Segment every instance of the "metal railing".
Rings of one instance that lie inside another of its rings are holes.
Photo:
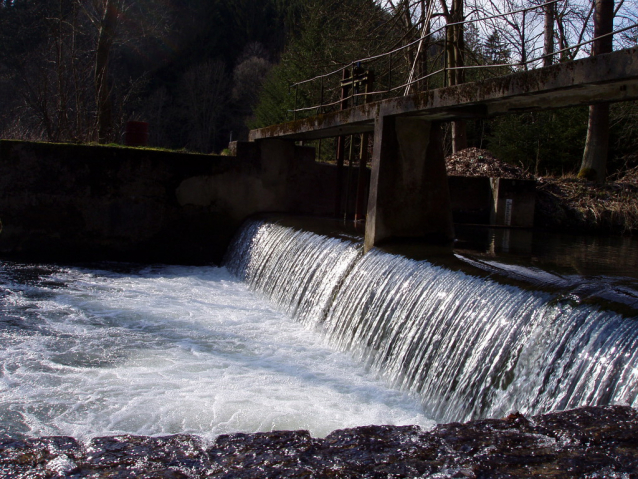
[[[295,120],[302,114],[312,115],[325,113],[346,106],[356,105],[361,101],[375,100],[406,95],[414,85],[419,85],[416,90],[421,91],[448,85],[448,76],[453,72],[462,71],[466,72],[492,70],[496,70],[495,76],[507,74],[541,65],[545,58],[561,56],[566,53],[577,51],[584,46],[602,38],[621,33],[638,27],[638,23],[619,29],[607,34],[581,42],[547,54],[537,55],[528,58],[523,44],[520,60],[515,62],[490,62],[486,55],[482,53],[482,58],[472,57],[463,52],[467,63],[460,66],[451,66],[448,57],[448,29],[461,25],[476,24],[514,15],[522,14],[522,34],[525,35],[525,23],[527,14],[557,3],[561,0],[551,0],[541,4],[508,12],[446,24],[404,45],[384,53],[355,60],[340,68],[290,85],[289,92],[294,94],[294,108],[289,111]],[[376,88],[368,88],[364,92],[356,87],[354,70],[364,67],[369,71],[373,71],[378,82]],[[414,79],[417,64],[419,66],[419,55],[428,56],[420,65],[422,69]],[[428,52],[422,54],[422,46],[425,42],[434,57],[430,58]],[[343,88],[344,78],[351,81],[350,87]],[[398,78],[408,78],[398,84],[392,84]],[[419,51],[410,58],[411,51],[415,48]],[[473,78],[465,81],[473,81],[481,78]],[[301,100],[306,105],[300,106]]]

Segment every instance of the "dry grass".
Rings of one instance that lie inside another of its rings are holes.
[[[629,233],[638,232],[638,182],[629,178],[616,181],[610,181],[603,185],[572,177],[554,178],[547,177],[538,179],[537,221],[542,226],[561,229],[567,228],[582,231],[609,233]]]
[[[571,176],[537,178],[537,200],[535,220],[536,226],[565,231],[576,232],[629,234],[638,232],[638,167],[610,178],[606,184],[601,185]],[[532,175],[521,169],[498,160],[489,151],[470,148],[446,159],[448,175],[480,176],[531,179]]]
[[[446,167],[448,175],[453,176],[497,177],[515,179],[532,179],[533,176],[520,168],[498,160],[490,151],[477,148],[468,148],[446,158]]]

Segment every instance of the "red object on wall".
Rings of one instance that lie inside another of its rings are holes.
[[[125,138],[125,145],[130,146],[148,146],[148,123],[140,121],[128,121],[126,125]]]

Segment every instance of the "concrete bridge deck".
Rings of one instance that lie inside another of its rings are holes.
[[[307,140],[370,132],[374,132],[374,139],[365,238],[365,250],[385,240],[400,238],[424,238],[448,241],[454,237],[443,145],[442,122],[464,119],[488,118],[504,114],[607,102],[638,100],[638,48],[632,48],[477,82],[458,85],[375,102],[282,124],[251,131],[249,140]],[[509,207],[516,208],[513,199],[508,199]]]
[[[249,137],[251,141],[269,138],[304,140],[332,137],[373,131],[375,119],[380,116],[393,115],[415,116],[430,121],[450,121],[458,119],[488,118],[503,114],[580,105],[587,105],[598,102],[614,102],[638,99],[638,47],[614,52],[486,80],[437,89],[402,97],[382,100],[350,108],[251,131]]]

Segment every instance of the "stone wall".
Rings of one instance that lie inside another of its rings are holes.
[[[315,162],[307,150],[279,140],[268,140],[258,144],[245,154],[236,157],[187,154],[146,149],[7,141],[0,141],[0,218],[3,228],[0,237],[0,254],[44,260],[82,261],[89,260],[115,260],[197,264],[220,261],[232,236],[245,218],[256,213],[277,212],[312,215],[330,215],[334,210],[335,168]]]

